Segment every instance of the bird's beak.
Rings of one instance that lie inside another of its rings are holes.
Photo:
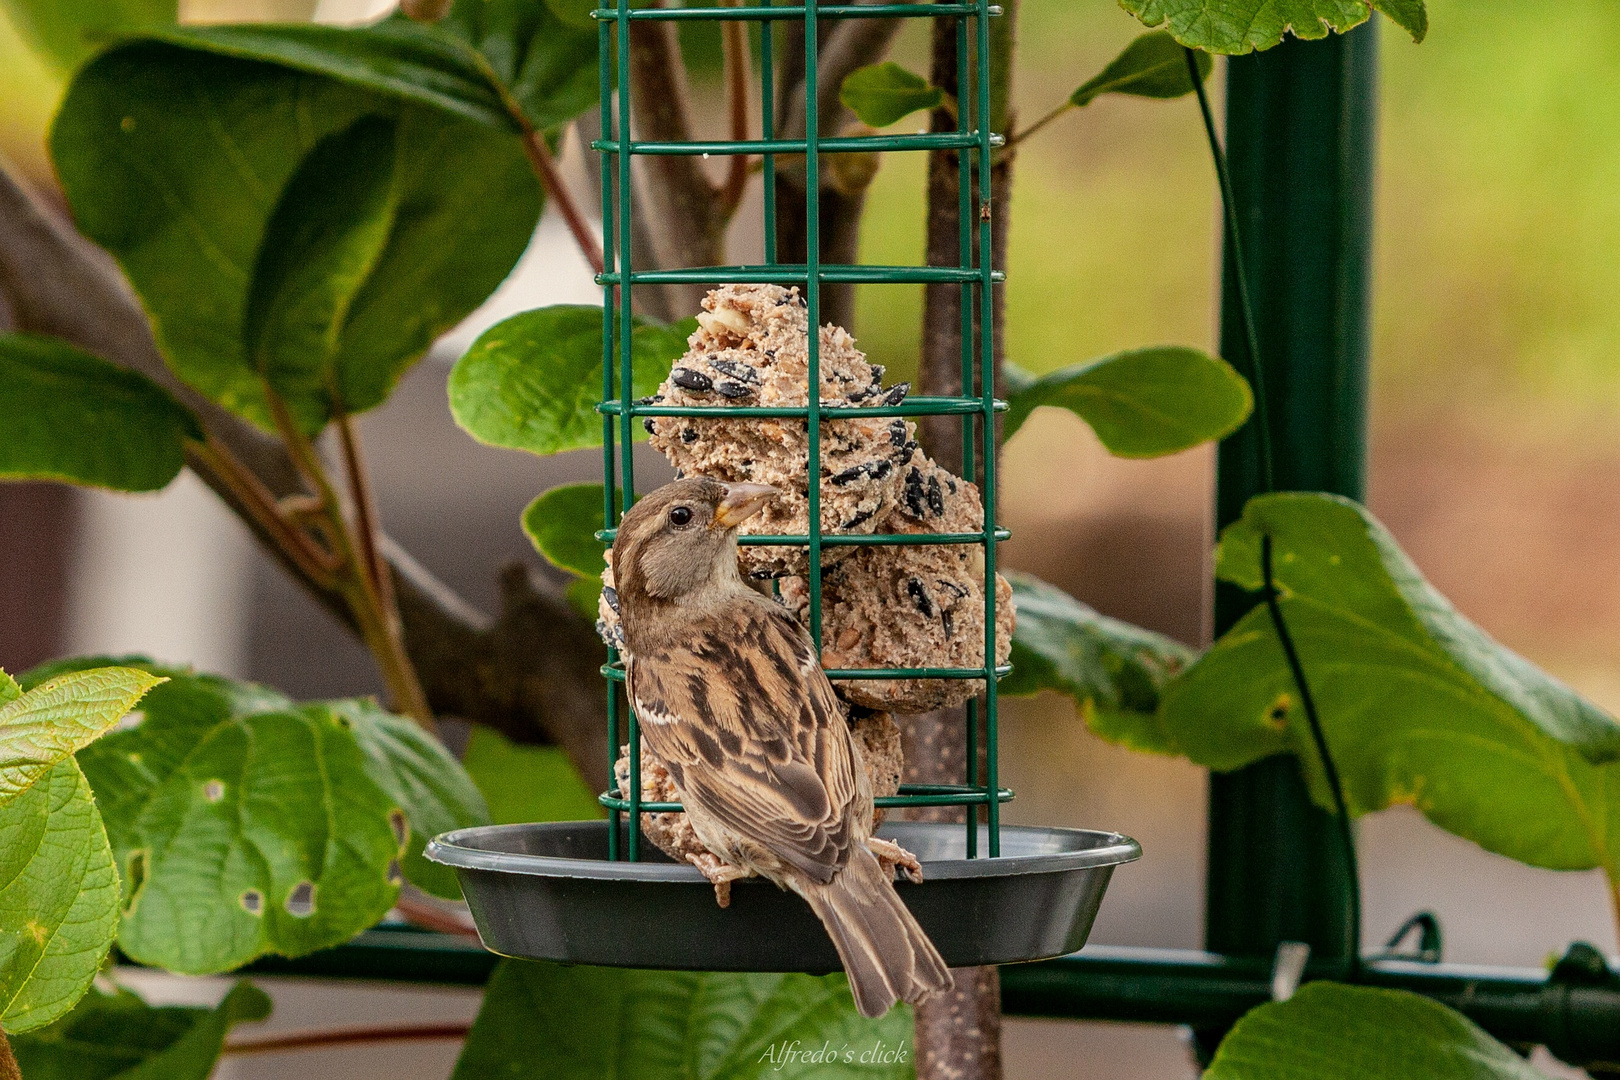
[[[752,516],[779,493],[777,488],[769,485],[746,483],[726,484],[726,494],[717,507],[714,519],[715,526],[724,529],[733,529]]]

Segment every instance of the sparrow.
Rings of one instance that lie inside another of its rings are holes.
[[[612,549],[630,695],[645,745],[666,765],[704,852],[687,856],[713,884],[723,907],[733,880],[758,875],[804,898],[826,928],[849,977],[855,1003],[864,1017],[879,1017],[899,999],[913,1003],[953,985],[948,968],[893,886],[896,865],[920,881],[918,860],[899,846],[872,836],[873,786],[811,637],[782,606],[746,585],[738,572],[737,528],[779,493],[770,486],[689,477],[651,492],[623,517]]]

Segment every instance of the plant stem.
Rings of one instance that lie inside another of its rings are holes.
[[[401,627],[397,613],[391,618],[362,554],[364,549],[351,528],[340,501],[321,460],[307,436],[297,426],[280,395],[266,384],[265,388],[274,421],[293,460],[320,499],[325,529],[340,561],[341,573],[335,586],[352,613],[364,641],[378,665],[390,695],[392,707],[413,719],[430,734],[437,735],[433,714],[417,674],[404,649]]]
[[[476,929],[453,914],[429,903],[401,894],[393,908],[414,926],[446,934],[478,940],[479,935]]]
[[[595,274],[603,273],[604,263],[600,243],[563,180],[543,136],[533,128],[521,114],[514,112],[514,117],[523,127],[522,143],[526,154],[547,196],[558,209],[576,243]]]
[[[1066,100],[1022,131],[1009,136],[1001,151],[1005,153],[1038,131],[1076,107],[1072,102]]]
[[[737,20],[728,20],[721,25],[724,38],[724,61],[727,78],[732,141],[746,141],[749,133],[749,100],[751,73],[747,23]],[[748,155],[733,155],[730,159],[726,181],[721,194],[722,211],[727,220],[734,214],[744,194],[749,177],[751,161]],[[723,0],[725,6],[738,6],[742,0]]]
[[[255,519],[274,539],[278,546],[312,582],[324,588],[332,587],[339,563],[333,554],[317,545],[308,534],[287,516],[273,495],[256,475],[239,461],[226,445],[210,436],[206,441],[191,444],[192,452],[201,457]]]
[[[1270,493],[1276,491],[1269,420],[1269,403],[1260,356],[1258,335],[1248,283],[1247,271],[1235,194],[1224,149],[1217,133],[1202,74],[1198,68],[1196,50],[1184,47],[1184,55],[1203,121],[1220,189],[1226,227],[1231,241],[1232,259],[1249,356],[1248,372],[1255,401],[1254,411],[1260,468],[1264,491]]]
[[[410,1027],[390,1026],[362,1027],[311,1032],[231,1042],[224,1046],[221,1056],[237,1056],[286,1052],[388,1042],[465,1040],[471,1029],[471,1023],[451,1023]],[[4,1065],[0,1063],[0,1080],[5,1080]]]
[[[1612,872],[1605,875],[1609,885],[1612,913],[1615,923],[1617,945],[1620,945],[1620,877],[1616,877]]]
[[[348,413],[340,413],[336,421],[339,433],[348,487],[355,507],[359,545],[365,568],[379,597],[383,609],[393,623],[398,621],[391,576],[379,551],[380,526],[368,472],[365,468],[353,419]]]

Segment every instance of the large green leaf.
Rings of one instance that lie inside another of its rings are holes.
[[[264,992],[245,982],[238,982],[216,1008],[147,1005],[137,994],[121,988],[110,994],[95,991],[85,997],[72,1012],[50,1026],[32,1032],[12,1041],[27,1080],[209,1080],[231,1028],[240,1023],[264,1020],[271,1014],[271,1001]]]
[[[1129,350],[1056,370],[1032,381],[1017,379],[1008,399],[1004,438],[1010,438],[1037,406],[1054,406],[1070,409],[1091,425],[1106,448],[1122,457],[1151,457],[1174,453],[1229,434],[1242,424],[1252,410],[1253,398],[1246,381],[1225,360],[1188,347],[1160,346]]]
[[[179,0],[0,0],[0,6],[23,38],[31,47],[61,70],[72,69],[103,43],[101,38],[110,33],[173,25],[177,18]]]
[[[540,211],[540,192],[518,141],[512,134],[321,74],[221,54],[212,29],[119,46],[93,60],[75,77],[51,133],[52,155],[80,228],[116,256],[145,305],[166,358],[181,378],[223,405],[266,426],[270,421],[258,361],[269,355],[271,370],[284,374],[290,352],[312,349],[305,366],[328,375],[329,386],[296,394],[290,405],[306,428],[323,419],[335,396],[350,412],[381,402],[404,369],[494,290],[523,252]],[[370,212],[363,227],[347,219],[362,206]]]
[[[383,917],[397,897],[401,868],[424,888],[454,896],[453,880],[419,856],[434,833],[488,820],[483,800],[454,759],[411,724],[366,700],[298,705],[265,688],[179,671],[166,671],[172,680],[147,695],[140,725],[105,737],[78,755],[101,807],[124,880],[120,946],[136,960],[191,974],[233,969],[264,953],[298,955],[343,942]]]
[[[896,63],[887,61],[855,69],[846,77],[840,87],[840,101],[864,123],[874,128],[886,127],[919,110],[936,108],[944,99],[944,91]]]
[[[1168,23],[1168,31],[1183,45],[1221,54],[1240,54],[1272,48],[1289,32],[1303,39],[1323,38],[1330,32],[1344,32],[1366,21],[1376,9],[1408,31],[1419,42],[1427,33],[1427,14],[1422,0],[1200,0],[1120,0],[1122,6],[1151,29]]]
[[[592,20],[563,19],[542,0],[457,0],[446,18],[428,25],[397,15],[368,26],[353,28],[277,24],[185,28],[147,36],[240,58],[263,60],[294,69],[327,76],[382,95],[427,106],[515,134],[526,125],[544,132],[569,121],[598,101],[597,32]]]
[[[550,489],[531,502],[522,515],[522,526],[537,550],[555,566],[586,578],[597,578],[603,571],[605,545],[594,534],[604,528],[604,484],[569,484]]]
[[[592,306],[558,305],[518,314],[485,331],[455,366],[449,380],[450,406],[457,422],[482,443],[545,454],[602,445],[602,417],[595,408],[602,395],[602,310]],[[652,395],[686,347],[686,338],[697,329],[695,319],[667,326],[638,322],[633,331],[633,394],[638,397]],[[635,425],[635,437],[646,438],[639,424]]]
[[[1219,577],[1252,591],[1262,587],[1262,537],[1270,536],[1281,609],[1298,651],[1353,813],[1365,813],[1397,803],[1412,804],[1439,826],[1524,863],[1558,869],[1602,867],[1615,879],[1620,872],[1620,723],[1484,634],[1427,583],[1379,523],[1354,502],[1320,493],[1283,493],[1255,498],[1222,536],[1216,564]],[[1198,763],[1225,771],[1285,750],[1300,755],[1318,801],[1331,805],[1288,666],[1266,610],[1261,605],[1247,615],[1165,691],[1160,720],[1175,746]]]
[[[1312,981],[1286,1001],[1263,1004],[1241,1018],[1221,1044],[1204,1077],[1208,1080],[1548,1080],[1543,1074],[1456,1011],[1414,993]]]
[[[15,1033],[46,1024],[67,1012],[88,987],[112,943],[118,916],[118,874],[90,787],[76,763],[70,758],[60,761],[21,794],[0,805],[0,1026]]]
[[[1157,713],[1164,684],[1194,661],[1196,652],[1165,636],[1101,615],[1060,589],[1027,574],[1009,573],[1017,617],[1011,657],[1013,671],[998,684],[1002,695],[1028,695],[1050,689],[1071,696],[1089,726],[1105,737],[1142,750],[1173,754],[1175,748],[1158,728]]]
[[[567,5],[571,17],[559,17],[560,0],[457,0],[448,16],[439,25],[477,47],[485,73],[500,83],[534,129],[549,130],[569,121],[598,102],[600,85],[598,69],[598,28],[587,14],[581,19],[581,3]]]
[[[35,686],[24,695],[10,697],[17,684],[0,673],[8,687],[0,691],[0,805],[22,794],[55,766],[96,739],[126,715],[149,689],[165,680],[149,672],[125,667],[101,667],[65,673]]]
[[[128,668],[109,667],[65,673],[22,692],[18,683],[0,671],[0,1025],[15,1032],[48,1023],[67,1010],[85,992],[112,940],[117,920],[117,873],[108,839],[86,779],[71,756],[122,718],[161,677]]]
[[[911,1009],[902,1005],[878,1020],[864,1020],[855,1010],[844,975],[736,974],[625,970],[506,961],[497,968],[452,1080],[580,1080],[622,1077],[682,1077],[691,1080],[762,1080],[773,1077],[814,1077],[818,1080],[909,1080],[914,1075]],[[827,1061],[803,1060],[818,1051]]]
[[[465,768],[488,802],[491,821],[500,824],[597,819],[606,815],[593,790],[586,785],[565,752],[558,747],[517,745],[489,727],[475,726],[462,761]]]
[[[1155,31],[1138,37],[1097,75],[1076,89],[1069,100],[1072,105],[1082,108],[1097,97],[1110,93],[1162,99],[1180,97],[1196,89],[1189,75],[1184,48],[1167,32]],[[1212,56],[1200,50],[1195,57],[1201,78],[1206,80],[1213,66]]]
[[[140,374],[112,365],[53,338],[13,333],[0,335],[0,414],[8,418],[0,434],[0,479],[51,479],[128,491],[149,491],[165,487],[182,469],[184,441],[202,436],[193,416],[164,391]]]

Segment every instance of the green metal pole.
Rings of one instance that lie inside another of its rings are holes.
[[[1365,479],[1368,292],[1377,76],[1377,27],[1370,25],[1311,43],[1292,39],[1269,51],[1230,60],[1227,70],[1227,147],[1266,382],[1276,484],[1281,490],[1323,490],[1361,499]],[[1352,955],[1349,877],[1332,818],[1309,801],[1294,758],[1277,756],[1230,774],[1211,776],[1205,938],[1210,951],[1268,958],[1282,940],[1310,944],[1313,961],[1331,963]],[[1221,445],[1218,458],[1217,527],[1239,518],[1245,503],[1262,489],[1252,422]],[[1242,369],[1248,358],[1228,236],[1223,285],[1221,349]],[[1258,601],[1254,594],[1217,584],[1215,600],[1215,632],[1225,632]]]

